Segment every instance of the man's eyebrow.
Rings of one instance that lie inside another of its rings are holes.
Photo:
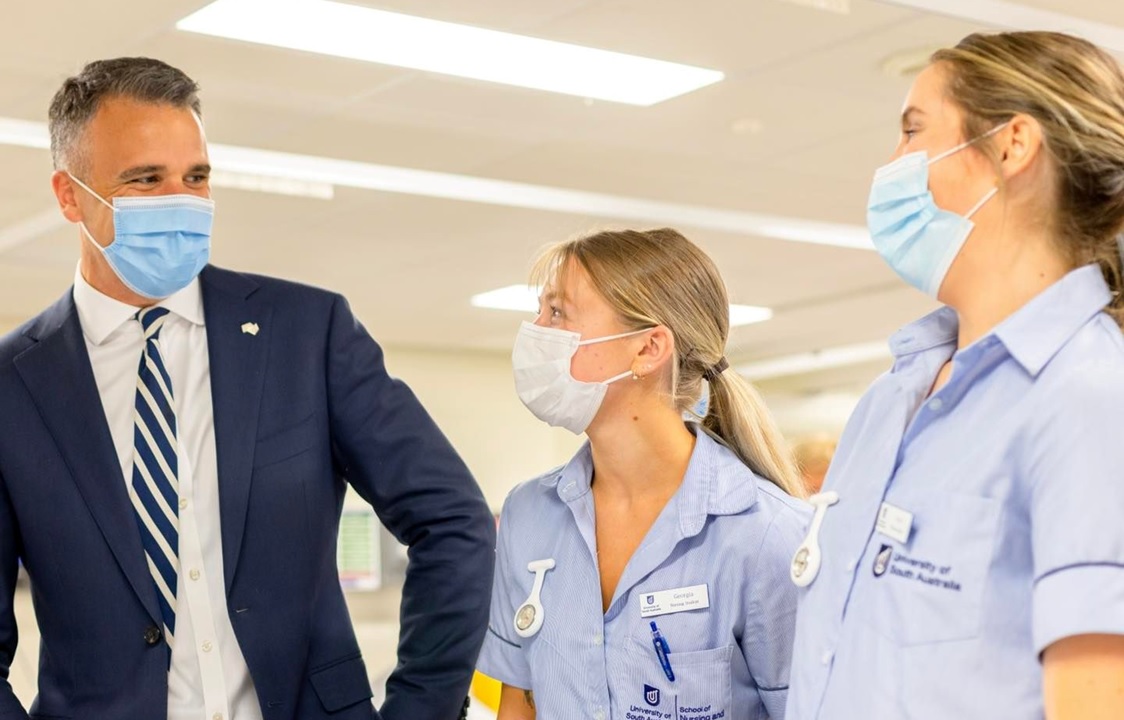
[[[166,171],[166,167],[161,165],[143,165],[133,167],[125,170],[118,175],[118,180],[125,181],[139,177],[152,174],[158,174]]]

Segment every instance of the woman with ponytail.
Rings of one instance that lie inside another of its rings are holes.
[[[898,144],[890,163],[876,171],[869,196],[868,224],[875,248],[902,279],[945,305],[892,337],[893,365],[866,393],[844,431],[821,494],[812,498],[818,514],[807,544],[794,556],[793,578],[802,588],[789,707],[789,720],[996,720],[1118,720],[1124,717],[1124,449],[1120,418],[1124,405],[1124,287],[1117,239],[1124,228],[1124,75],[1115,58],[1084,40],[1048,31],[972,35],[936,53],[915,81],[903,106]]]
[[[711,717],[738,720],[784,717],[796,595],[788,579],[789,563],[808,519],[796,465],[757,393],[730,368],[724,354],[729,332],[729,306],[725,285],[709,257],[675,230],[601,232],[551,248],[538,263],[535,281],[544,288],[538,319],[521,327],[512,353],[517,393],[529,410],[544,422],[588,435],[588,442],[567,465],[513,489],[502,511],[489,633],[478,667],[503,683],[499,720],[566,718],[618,719]],[[705,417],[686,421],[706,383],[710,400]]]

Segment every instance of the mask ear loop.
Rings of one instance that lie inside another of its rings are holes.
[[[108,207],[111,211],[115,211],[114,206],[108,202],[83,182],[67,171],[66,174],[71,180],[100,202]],[[104,254],[106,248],[97,243],[84,221],[80,220],[78,224],[84,236],[93,246],[98,251]]]
[[[92,196],[111,210],[116,210],[113,205],[91,189],[90,187],[67,171],[67,176],[75,183],[85,190]]]
[[[580,341],[577,345],[582,346],[593,344],[597,344],[640,334],[648,331],[654,329],[655,326],[647,328],[643,328],[638,330],[623,333]]]
[[[996,126],[984,133],[972,139],[966,141],[935,156],[928,161],[930,165],[938,161],[946,158],[974,144],[995,134],[1010,124],[1011,119]]]
[[[977,142],[993,135],[1005,127],[1012,121],[1008,120],[994,127],[985,133],[973,139],[967,141],[955,147],[945,151],[928,161],[930,165],[955,153]],[[999,187],[994,187],[986,194],[964,215],[965,219],[970,219],[989,201],[997,194]]]
[[[993,187],[986,195],[972,207],[964,217],[967,219],[971,219],[984,205],[996,195],[998,191],[998,187]]]

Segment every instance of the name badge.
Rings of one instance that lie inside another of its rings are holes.
[[[639,594],[641,617],[645,618],[681,612],[709,608],[708,586],[703,584],[687,587]]]
[[[912,526],[913,514],[909,512],[885,502],[883,502],[880,509],[876,526],[876,532],[904,544],[908,541]]]

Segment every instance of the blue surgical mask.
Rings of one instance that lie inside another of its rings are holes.
[[[996,194],[999,188],[993,188],[964,216],[937,207],[929,188],[929,166],[1000,130],[1005,123],[980,136],[931,158],[923,151],[907,154],[877,170],[870,191],[867,216],[868,228],[875,247],[893,270],[907,282],[930,296],[936,298],[945,277],[974,227],[971,217]]]
[[[187,194],[114,197],[112,205],[71,174],[72,180],[113,211],[114,241],[104,248],[97,243],[83,222],[78,223],[84,235],[97,250],[103,254],[114,273],[133,292],[150,299],[163,299],[186,287],[195,279],[209,260],[214,208],[213,200]]]

